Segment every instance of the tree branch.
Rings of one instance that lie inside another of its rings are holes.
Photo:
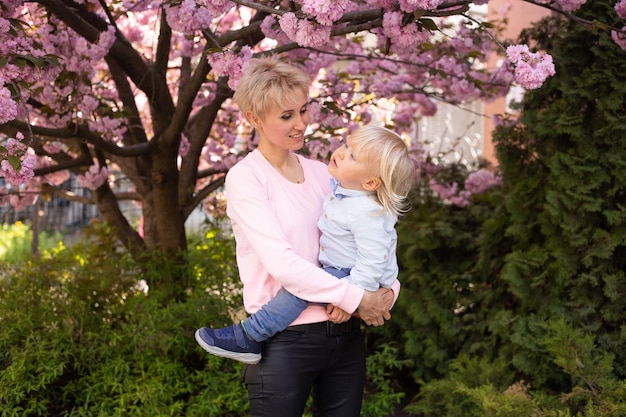
[[[61,198],[68,201],[76,202],[87,205],[95,205],[95,202],[92,196],[79,195],[74,192],[64,189],[58,186],[54,186],[49,184],[44,183],[42,186],[42,193],[49,193],[53,195]]]
[[[187,219],[191,213],[206,197],[219,188],[224,184],[225,180],[226,174],[213,181],[203,188],[196,193],[192,202],[184,208],[183,213],[184,218]]]
[[[105,59],[109,67],[111,76],[117,88],[118,95],[122,103],[123,109],[129,114],[128,121],[128,129],[123,138],[125,145],[130,145],[138,143],[144,143],[148,141],[135,100],[135,96],[126,74],[116,60],[106,57]]]
[[[87,10],[84,5],[78,4],[71,1],[55,0],[38,0],[38,3],[45,7],[49,12],[62,21],[80,35],[90,42],[95,43],[101,32],[106,30],[107,24],[100,16]],[[115,59],[138,87],[150,98],[154,95],[153,88],[152,75],[146,63],[119,31],[116,31],[116,40],[109,51],[109,55]]]
[[[165,12],[163,12],[160,24],[157,48],[155,58],[154,67],[158,74],[162,74],[164,76],[168,68],[169,56],[171,45],[172,31],[169,25],[168,25],[164,16]]]

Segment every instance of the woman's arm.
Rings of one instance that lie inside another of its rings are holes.
[[[254,279],[255,270],[263,269],[291,293],[306,300],[314,302],[330,302],[352,313],[362,304],[366,306],[375,305],[370,298],[363,300],[363,290],[344,280],[339,280],[324,271],[315,264],[318,242],[316,221],[322,206],[323,191],[315,201],[291,201],[280,194],[280,190],[273,189],[274,184],[247,168],[230,170],[226,183],[227,211],[233,224],[233,228],[238,235],[238,262],[245,285]],[[306,260],[299,254],[303,251],[311,252],[313,256]]]

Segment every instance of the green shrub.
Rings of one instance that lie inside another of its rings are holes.
[[[205,416],[209,415],[242,416],[249,406],[240,375],[242,364],[208,355],[196,344],[193,334],[197,327],[207,324],[223,325],[232,321],[228,313],[240,304],[240,300],[214,290],[224,287],[223,270],[232,270],[232,244],[212,239],[206,244],[219,248],[223,257],[218,263],[215,258],[197,256],[189,274],[196,285],[188,288],[186,300],[163,305],[155,290],[147,289],[141,279],[143,273],[130,258],[113,247],[98,243],[57,249],[42,254],[41,259],[9,268],[0,282],[0,399],[2,416]],[[175,266],[162,271],[176,271]]]
[[[394,411],[404,398],[405,394],[400,386],[394,382],[394,373],[407,365],[398,356],[398,351],[391,341],[378,347],[376,351],[370,352],[366,360],[367,382],[364,401],[361,414],[364,417],[383,417],[393,415]]]
[[[426,192],[416,192],[412,209],[398,224],[398,255],[402,265],[400,278],[403,286],[392,320],[383,331],[384,337],[397,339],[401,359],[413,361],[410,383],[418,384],[415,395],[406,410],[420,416],[551,416],[601,417],[625,416],[626,334],[624,323],[626,304],[626,208],[624,204],[626,150],[623,141],[626,131],[626,85],[622,81],[626,68],[623,52],[604,30],[595,31],[559,15],[552,15],[531,28],[521,41],[554,54],[557,73],[542,88],[526,92],[517,123],[503,123],[494,134],[503,187],[481,195],[469,207],[461,208],[432,199]],[[614,1],[588,1],[577,13],[582,20],[615,19]],[[462,174],[462,168],[451,166],[442,170]]]
[[[191,239],[183,266],[167,262],[156,252],[138,264],[117,246],[105,224],[94,224],[87,232],[88,241],[67,248],[62,245],[42,253],[41,257],[6,269],[0,281],[0,416],[215,416],[234,417],[247,415],[248,401],[242,377],[243,363],[208,355],[195,343],[194,330],[201,326],[222,327],[243,314],[240,285],[234,260],[234,243],[231,239],[213,231]],[[368,384],[364,406],[365,417],[387,416],[402,397],[386,380],[399,365],[396,351],[389,346],[369,356],[367,364]],[[149,286],[151,282],[158,282],[166,274],[177,274],[183,286],[184,299],[172,300]]]

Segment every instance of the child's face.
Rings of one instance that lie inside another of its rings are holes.
[[[341,146],[333,152],[328,168],[329,173],[338,181],[343,188],[357,190],[371,190],[367,184],[372,180],[371,170],[369,168],[369,162],[363,153],[357,154],[354,147],[357,142],[353,138],[349,137],[344,145]]]

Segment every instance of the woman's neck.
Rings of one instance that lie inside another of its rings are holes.
[[[279,171],[284,170],[288,168],[294,155],[289,150],[283,149],[278,149],[272,148],[268,146],[263,146],[263,142],[258,147],[258,149],[265,158],[273,167]]]
[[[289,150],[281,150],[281,152],[269,152],[267,148],[263,148],[260,146],[257,148],[274,169],[289,181],[296,183],[302,183],[304,180],[304,173],[297,156]]]

